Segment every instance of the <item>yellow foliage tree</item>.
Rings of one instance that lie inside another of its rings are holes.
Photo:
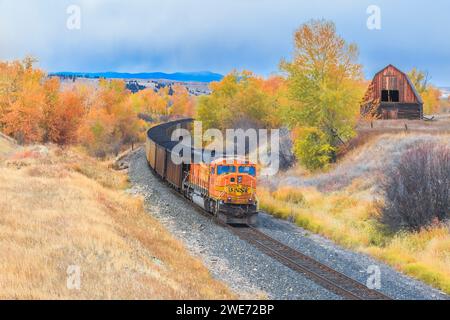
[[[428,73],[417,69],[418,68],[413,68],[408,74],[408,75],[416,89],[421,96],[423,100],[424,104],[424,114],[433,114],[438,112],[440,107],[440,98],[441,94],[440,90],[429,83],[429,77]]]
[[[424,102],[424,113],[427,114],[434,114],[439,112],[440,108],[440,103],[441,91],[437,88],[431,85],[429,85],[426,90],[422,93],[422,98]]]
[[[168,104],[167,99],[165,96],[165,92],[156,92],[152,89],[146,89],[130,96],[132,105],[137,112],[149,115],[163,115],[167,114],[168,110]]]
[[[285,97],[281,94],[286,82],[280,77],[274,77],[267,80],[256,76],[248,71],[241,72],[233,72],[224,77],[220,82],[214,82],[210,86],[212,94],[208,96],[203,96],[199,98],[197,109],[197,115],[205,127],[223,129],[240,127],[243,128],[273,127],[278,125],[280,120],[278,112]]]
[[[361,65],[357,63],[358,51],[356,44],[347,44],[345,40],[337,34],[334,23],[321,20],[314,20],[301,26],[295,34],[295,48],[293,60],[289,62],[281,61],[281,69],[287,73],[287,80],[291,102],[288,108],[284,109],[282,115],[284,120],[291,128],[300,127],[307,127],[310,132],[299,139],[307,139],[311,142],[320,142],[324,150],[332,151],[355,135],[354,128],[359,117],[360,103],[364,94],[364,84],[362,74]],[[296,153],[301,161],[312,148],[301,149],[309,144],[297,143]],[[305,165],[312,162],[324,164],[322,157],[318,162],[304,161]],[[328,155],[327,158],[331,160],[334,156]],[[315,165],[310,167],[316,169]]]

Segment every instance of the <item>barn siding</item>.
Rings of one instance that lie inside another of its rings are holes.
[[[375,75],[372,82],[373,88],[372,97],[373,101],[379,101],[378,114],[384,117],[389,113],[389,118],[410,119],[421,119],[423,116],[423,104],[420,97],[416,93],[406,74],[402,72],[394,66],[389,65]],[[399,102],[381,102],[382,94],[382,90],[399,90]],[[362,106],[361,111],[363,115],[367,106]]]
[[[393,66],[389,66],[383,70],[376,75],[373,80],[374,85],[374,89],[375,98],[381,100],[381,91],[387,89],[395,90],[399,90],[399,97],[400,103],[419,103],[414,92],[408,82],[405,75]],[[389,77],[387,76],[392,76],[397,78],[397,84],[394,86],[397,88],[384,88],[385,82],[383,81],[384,77]]]

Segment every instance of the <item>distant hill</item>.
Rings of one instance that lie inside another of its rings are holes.
[[[169,73],[156,72],[152,73],[130,73],[108,72],[93,73],[73,72],[58,72],[48,74],[51,76],[69,77],[90,78],[96,78],[119,79],[160,79],[177,81],[186,82],[207,82],[220,81],[223,77],[223,75],[206,71],[202,72],[192,72],[184,73],[180,72],[167,74]]]

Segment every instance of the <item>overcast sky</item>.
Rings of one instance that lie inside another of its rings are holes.
[[[360,49],[360,61],[364,64],[366,77],[370,77],[389,62],[406,71],[414,66],[429,71],[435,84],[450,86],[450,1],[444,0],[352,0],[130,0],[0,0],[0,60],[21,58],[30,53],[40,59],[40,66],[48,71],[110,71],[133,72],[160,71],[166,72],[207,70],[222,73],[226,73],[234,69],[249,69],[259,74],[266,75],[277,72],[280,58],[290,58],[293,42],[292,37],[296,28],[310,19],[324,18],[335,21],[339,33],[348,41],[357,43]],[[369,16],[366,12],[369,5],[378,5],[381,10],[381,30],[369,30],[366,25]],[[78,5],[81,10],[81,30],[70,30],[66,27],[69,16],[66,11],[70,5]]]

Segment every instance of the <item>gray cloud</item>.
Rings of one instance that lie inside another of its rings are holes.
[[[368,76],[386,64],[393,63],[406,70],[416,65],[431,72],[435,82],[450,85],[447,75],[450,70],[450,40],[448,40],[446,16],[450,8],[450,3],[444,0],[432,1],[383,0],[379,1],[323,0],[309,1],[287,0],[154,0],[150,1],[128,0],[40,0],[0,0],[0,59],[11,59],[20,58],[29,53],[38,57],[42,67],[50,71],[72,70],[77,71],[183,71],[208,70],[225,73],[235,68],[240,69],[246,68],[262,74],[268,74],[277,70],[280,59],[289,56],[292,50],[292,34],[299,25],[313,18],[325,18],[335,21],[339,32],[348,40],[358,43]],[[374,2],[382,8],[382,31],[369,31],[366,27],[366,8]],[[70,4],[80,5],[82,12],[82,28],[78,31],[71,31],[66,28],[67,8]]]

